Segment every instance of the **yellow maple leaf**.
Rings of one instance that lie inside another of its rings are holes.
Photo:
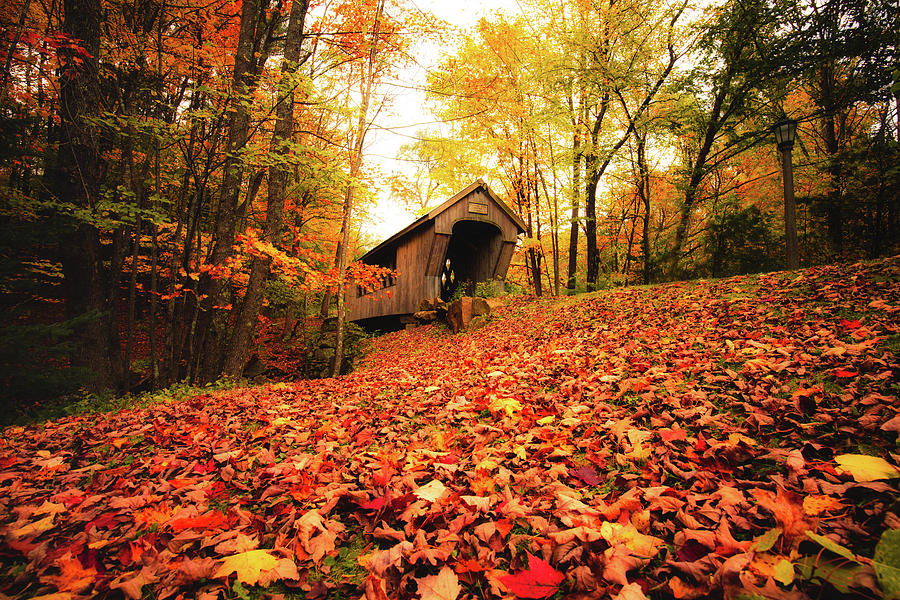
[[[856,454],[845,454],[834,457],[839,467],[839,472],[844,472],[850,474],[857,482],[865,482],[900,477],[900,470],[883,459],[879,457]]]
[[[649,432],[632,428],[627,431],[627,437],[633,448],[624,455],[628,458],[640,461],[645,460],[651,455],[651,448],[644,446],[642,443],[646,441],[653,435]]]
[[[490,409],[493,411],[504,411],[510,418],[515,413],[522,410],[522,406],[519,401],[513,398],[505,397],[492,398],[490,405]]]
[[[14,538],[32,537],[44,532],[53,527],[54,515],[51,515],[47,517],[14,530],[10,531],[10,536]]]
[[[619,543],[623,544],[636,555],[641,557],[648,558],[656,555],[663,542],[661,539],[638,532],[636,528],[631,524],[624,525],[607,521],[602,523],[600,530],[600,535],[612,546]]]
[[[275,569],[278,565],[278,559],[266,550],[258,549],[244,552],[226,557],[221,565],[213,575],[214,578],[227,577],[234,572],[240,582],[252,585],[259,583],[261,572]]]

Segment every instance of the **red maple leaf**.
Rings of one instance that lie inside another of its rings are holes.
[[[559,590],[559,584],[564,580],[564,575],[555,569],[547,562],[528,553],[529,563],[529,569],[513,574],[508,574],[499,578],[514,595],[520,598],[531,598],[538,599],[551,597]]]
[[[186,517],[173,519],[169,524],[175,533],[188,529],[213,529],[221,527],[227,524],[227,520],[221,512],[217,511],[210,511],[205,514],[194,517]]]
[[[857,370],[841,369],[836,369],[833,374],[838,378],[850,378],[855,377],[859,374]]]

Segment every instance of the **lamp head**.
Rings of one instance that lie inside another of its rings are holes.
[[[792,148],[796,137],[797,121],[795,120],[786,118],[776,123],[774,127],[775,138],[779,149],[784,150]]]

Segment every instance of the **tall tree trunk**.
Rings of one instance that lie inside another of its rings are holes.
[[[595,290],[599,274],[599,253],[597,231],[596,207],[597,187],[600,175],[596,170],[597,158],[593,151],[586,159],[586,177],[587,181],[585,203],[585,215],[587,250],[586,281],[587,292]]]
[[[690,168],[690,176],[685,190],[668,265],[668,277],[675,280],[680,275],[679,266],[682,250],[687,237],[690,223],[690,216],[698,197],[699,187],[707,173],[707,162],[716,137],[723,126],[723,108],[726,98],[731,90],[731,81],[735,66],[733,63],[727,72],[727,76],[716,93],[697,156]]]
[[[826,168],[830,176],[829,186],[826,195],[826,223],[829,241],[834,255],[839,257],[842,251],[843,229],[842,182],[842,170],[838,156],[840,149],[840,144],[836,122],[837,118],[837,110],[835,97],[834,70],[832,64],[824,64],[820,70],[820,79],[821,99],[823,111],[822,122],[822,137],[828,161]]]
[[[650,237],[649,233],[650,223],[651,196],[649,170],[646,155],[646,135],[638,137],[638,142],[637,155],[639,182],[638,186],[639,196],[643,204],[643,213],[642,222],[643,226],[642,237],[642,252],[644,261],[643,268],[643,284],[649,284],[651,280],[652,262],[652,258],[650,252]]]
[[[572,196],[571,223],[569,239],[569,254],[568,259],[567,282],[566,286],[569,294],[575,293],[576,281],[578,250],[578,231],[580,226],[579,217],[579,201],[581,193],[581,165],[582,153],[581,116],[582,112],[580,106],[575,110],[574,101],[570,101],[570,107],[573,113],[572,149],[573,153],[572,172]]]
[[[606,91],[599,102],[599,112],[595,115],[590,132],[589,148],[584,158],[586,187],[585,200],[585,232],[587,243],[586,287],[588,291],[593,291],[596,287],[599,274],[599,254],[597,234],[596,204],[598,182],[607,166],[600,166],[598,153],[600,149],[600,136],[605,116],[609,106],[610,94]],[[608,158],[606,165],[610,164]]]
[[[340,375],[343,358],[345,320],[345,288],[348,257],[349,235],[355,190],[355,181],[361,169],[365,137],[368,130],[367,116],[374,85],[374,66],[377,50],[380,21],[384,8],[384,0],[379,0],[373,26],[372,38],[367,61],[360,88],[361,103],[357,126],[355,146],[352,150],[349,183],[346,191],[342,221],[342,232],[339,256],[337,296],[337,320],[334,358],[332,368],[332,378]]]
[[[290,75],[297,72],[303,38],[304,22],[308,6],[308,0],[294,0],[290,13],[281,68],[283,89],[278,93],[275,123],[269,150],[273,155],[284,153],[286,144],[292,139],[294,104],[294,83]],[[236,319],[234,332],[225,359],[223,373],[226,377],[236,378],[240,376],[247,361],[250,345],[264,297],[264,284],[269,274],[272,260],[269,255],[253,258],[246,294]],[[279,240],[285,204],[287,183],[291,168],[287,164],[275,163],[268,169],[268,193],[265,228],[263,234],[263,241],[275,245]]]
[[[11,68],[16,48],[24,31],[24,26],[28,15],[30,4],[30,0],[25,0],[22,5],[16,29],[12,36],[12,39],[8,40],[9,46],[2,73],[2,87],[0,87],[0,106],[5,104],[11,88],[10,81],[11,83],[12,70]]]
[[[64,14],[63,31],[89,54],[78,56],[72,48],[61,47],[58,51],[61,61],[59,73],[59,148],[56,165],[47,172],[49,186],[59,200],[90,211],[99,200],[102,171],[100,144],[101,131],[93,120],[102,111],[99,72],[100,35],[102,19],[102,9],[100,0],[65,0],[63,4]],[[94,376],[88,388],[94,391],[118,389],[121,381],[121,366],[118,362],[119,348],[111,343],[116,337],[113,325],[115,299],[107,295],[110,284],[103,265],[103,255],[98,228],[87,222],[72,219],[60,245],[67,317],[82,319],[76,330],[76,342],[71,358],[72,366],[89,369]]]
[[[235,55],[233,77],[233,95],[226,147],[226,156],[223,166],[223,178],[214,234],[214,243],[209,262],[214,268],[224,266],[228,258],[232,255],[243,171],[243,164],[240,153],[248,142],[250,133],[250,115],[249,96],[257,85],[254,66],[254,49],[259,26],[264,17],[260,0],[243,0],[237,49]],[[201,288],[206,298],[202,304],[202,316],[199,320],[202,342],[201,360],[197,378],[201,383],[215,380],[221,371],[229,313],[226,309],[213,307],[228,305],[229,279],[205,276]]]
[[[553,264],[553,277],[551,281],[548,273],[548,287],[553,290],[553,294],[558,296],[560,292],[560,267],[559,262],[560,258],[559,245],[559,216],[558,203],[556,197],[556,186],[554,180],[554,191],[552,198],[548,188],[547,182],[542,170],[537,163],[535,165],[536,175],[540,180],[544,196],[547,201],[551,224],[551,241]],[[553,155],[552,144],[547,143],[550,147],[551,162],[551,166],[555,168],[555,161]]]

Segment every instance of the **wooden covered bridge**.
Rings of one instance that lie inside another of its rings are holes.
[[[442,204],[375,247],[360,259],[363,263],[387,267],[397,272],[397,276],[386,278],[374,289],[352,288],[347,297],[348,319],[364,323],[413,315],[422,300],[439,297],[448,301],[460,286],[486,281],[505,278],[519,235],[525,232],[524,222],[481,180],[476,180]]]

